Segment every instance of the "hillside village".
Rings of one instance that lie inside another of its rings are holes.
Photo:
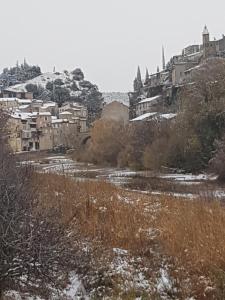
[[[184,85],[189,85],[193,83],[193,76],[198,69],[207,61],[215,57],[225,58],[225,38],[224,34],[220,40],[211,40],[208,28],[205,25],[202,35],[202,43],[197,45],[190,45],[183,49],[181,54],[172,57],[166,65],[164,47],[162,50],[162,71],[157,66],[157,73],[149,75],[148,69],[146,72],[145,79],[142,78],[140,68],[138,68],[137,76],[134,81],[134,91],[129,93],[130,107],[130,118],[135,120],[148,120],[154,117],[153,112],[157,111],[169,113],[172,111],[171,118],[175,117],[174,113],[175,113],[173,105],[176,102],[178,93]]]
[[[25,62],[20,66],[18,65],[10,70],[6,69],[0,77],[1,89],[0,108],[8,112],[9,142],[14,152],[45,150],[52,150],[61,147],[68,149],[77,147],[80,135],[87,133],[95,120],[101,117],[105,120],[121,121],[126,125],[129,121],[134,122],[154,120],[164,121],[168,122],[174,120],[177,114],[175,103],[179,92],[182,87],[193,83],[193,75],[206,61],[216,57],[225,58],[225,36],[220,40],[211,41],[209,31],[205,25],[202,35],[202,45],[191,45],[183,49],[181,54],[173,56],[166,65],[164,49],[162,51],[162,70],[157,69],[157,73],[149,75],[148,69],[144,80],[142,79],[141,72],[139,67],[134,83],[134,91],[127,94],[121,93],[100,93],[97,87],[84,79],[84,75],[81,70],[47,73],[41,74],[40,67],[30,66]]]
[[[59,108],[56,102],[43,102],[43,100],[12,98],[0,98],[0,107],[8,112],[8,138],[10,146],[14,152],[45,150],[52,150],[58,147],[69,148],[74,147],[74,139],[76,142],[76,135],[87,132],[87,109],[83,106],[77,103],[65,103]]]
[[[44,73],[28,80],[24,82],[17,82],[21,79],[23,81],[30,69],[41,70],[36,67],[30,67],[25,63],[21,67],[17,66],[17,73],[20,74],[18,78],[14,75],[9,75],[12,71],[4,71],[0,78],[2,87],[0,95],[0,109],[7,112],[8,118],[8,137],[10,146],[14,152],[51,150],[76,148],[82,135],[88,132],[88,128],[91,122],[97,118],[101,111],[102,103],[101,93],[98,92],[97,87],[84,80],[84,75],[80,69],[76,69],[73,73],[65,72]],[[11,83],[16,82],[16,85],[8,85]]]

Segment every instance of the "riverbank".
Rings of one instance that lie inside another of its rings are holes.
[[[188,198],[175,197],[163,194],[152,195],[129,191],[115,185],[101,181],[82,181],[74,180],[73,176],[64,176],[57,174],[43,173],[43,168],[41,173],[35,173],[35,184],[39,189],[40,199],[44,209],[48,211],[57,210],[56,220],[68,225],[69,236],[77,250],[75,259],[78,263],[75,272],[90,299],[204,299],[224,299],[224,292],[223,288],[225,280],[223,276],[225,261],[224,243],[225,231],[225,213],[224,206],[218,201],[211,202],[197,198],[193,202]],[[71,297],[65,297],[61,299],[79,299],[74,293]],[[59,161],[59,156],[53,158]]]

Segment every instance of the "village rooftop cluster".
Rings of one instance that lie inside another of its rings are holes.
[[[87,108],[75,102],[65,103],[59,108],[57,103],[51,101],[45,102],[42,100],[33,99],[33,94],[29,92],[23,92],[15,91],[11,88],[5,90],[1,93],[0,104],[0,109],[6,111],[8,116],[8,138],[10,146],[14,152],[41,150],[51,150],[62,145],[69,148],[72,147],[71,143],[72,137],[80,133],[85,133],[87,130]]]

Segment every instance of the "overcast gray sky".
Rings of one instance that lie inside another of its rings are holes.
[[[166,60],[177,53],[181,52],[182,48],[192,43],[200,43],[203,26],[207,24],[212,38],[219,38],[225,31],[225,0],[219,0],[163,0],[159,1],[155,0],[0,0],[1,17],[0,22],[1,49],[0,68],[14,65],[18,59],[21,63],[26,56],[28,63],[41,65],[43,72],[52,71],[54,66],[59,72],[66,69],[71,70],[77,67],[82,68],[88,80],[92,81],[98,85],[101,91],[127,91],[132,89],[132,84],[138,64],[145,73],[145,67],[149,67],[149,72],[155,72],[157,65],[161,65],[161,46],[165,47]]]

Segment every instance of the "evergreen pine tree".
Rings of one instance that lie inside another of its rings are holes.
[[[140,92],[143,87],[142,79],[141,74],[140,68],[138,65],[137,76],[134,81],[134,91],[139,92]]]
[[[137,74],[137,78],[138,82],[142,82],[141,73],[139,65],[138,67]]]
[[[138,91],[138,82],[137,78],[135,78],[133,84],[134,91]]]
[[[149,80],[149,73],[147,67],[146,69],[146,73],[145,80],[145,84],[147,84]]]

